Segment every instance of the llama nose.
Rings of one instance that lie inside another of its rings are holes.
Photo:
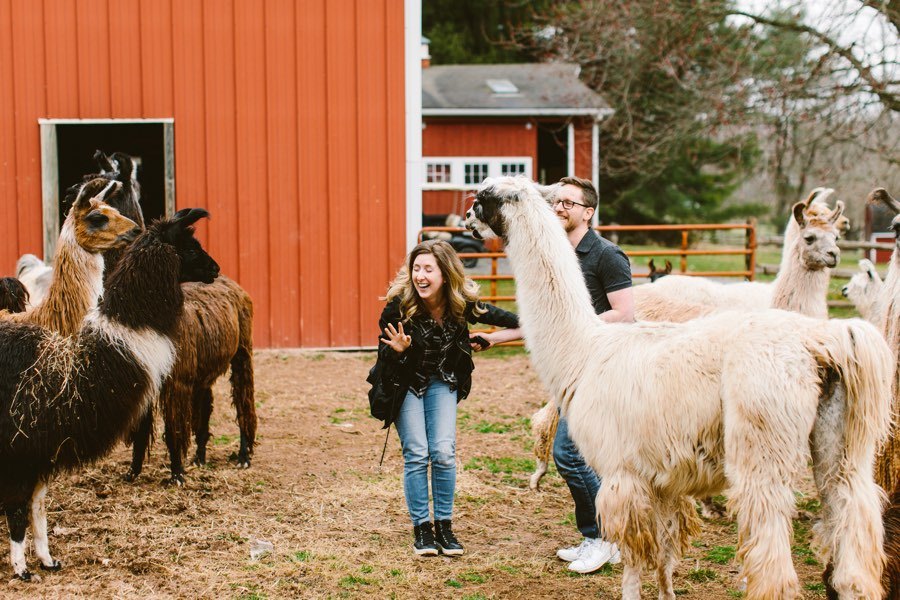
[[[848,296],[848,286],[843,286],[841,292],[844,297],[846,297]]]

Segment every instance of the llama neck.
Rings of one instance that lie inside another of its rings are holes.
[[[547,204],[543,200],[516,209],[526,213],[509,220],[510,224],[506,248],[516,279],[516,289],[520,320],[534,364],[546,386],[554,397],[565,403],[574,391],[575,377],[582,370],[579,366],[590,358],[590,339],[596,336],[598,323],[603,323],[594,313],[587,288],[574,250],[566,237],[565,232]]]
[[[66,336],[75,334],[80,330],[82,321],[89,311],[97,305],[98,298],[102,295],[102,278],[104,263],[102,255],[88,252],[76,242],[74,231],[71,223],[67,221],[62,229],[55,254],[52,280],[45,301],[27,315],[28,321]]]
[[[128,249],[113,272],[108,276],[104,297],[100,307],[100,314],[113,321],[132,329],[150,329],[167,336],[173,335],[182,312],[184,299],[179,282],[179,260],[173,250],[154,237],[152,233],[145,232]]]
[[[900,249],[895,247],[888,270],[878,295],[874,310],[874,323],[884,334],[885,338],[895,354],[900,352]]]
[[[773,291],[771,307],[800,313],[809,316],[823,319],[828,317],[827,300],[827,294],[830,277],[830,269],[826,268],[815,271],[807,270],[802,264],[799,249],[796,242],[788,255],[788,260],[783,261],[778,274],[773,284]]]
[[[800,227],[795,218],[790,217],[786,226],[783,237],[783,246],[782,255],[779,268],[779,273],[784,272],[789,266],[793,259],[793,254],[796,244],[800,237]]]

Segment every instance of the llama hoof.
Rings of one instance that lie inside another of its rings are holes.
[[[237,465],[239,469],[249,469],[251,465],[250,466],[250,461],[251,460],[247,459],[243,461],[238,460],[238,465]]]
[[[139,477],[139,473],[134,472],[132,469],[129,469],[122,477],[123,480],[130,483],[135,481]]]
[[[205,457],[200,457],[195,455],[195,456],[192,461],[192,464],[198,467],[203,467],[206,465],[206,461]]]
[[[183,474],[177,474],[163,480],[163,484],[173,486],[179,487],[183,487],[185,483],[185,479]]]
[[[62,566],[60,561],[54,559],[51,565],[47,565],[41,564],[41,569],[45,571],[49,571],[53,572],[61,570]]]
[[[32,581],[33,576],[31,572],[26,570],[21,573],[16,573],[15,576],[18,579],[22,581],[28,582]]]

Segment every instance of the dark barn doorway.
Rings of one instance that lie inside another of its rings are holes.
[[[108,154],[123,152],[136,158],[138,163],[137,177],[141,187],[141,205],[146,224],[166,214],[166,161],[165,124],[158,122],[146,123],[110,123],[56,124],[59,194],[58,199],[59,226],[61,226],[69,207],[65,205],[65,192],[70,186],[82,181],[83,175],[97,172],[99,168],[93,157],[95,150],[99,149]]]
[[[568,175],[568,128],[565,122],[539,122],[537,140],[537,171],[534,175],[539,182],[546,185],[554,183]]]

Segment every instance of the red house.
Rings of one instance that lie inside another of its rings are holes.
[[[431,66],[425,60],[422,72],[422,210],[425,216],[451,213],[464,214],[472,191],[486,176],[522,174],[545,183],[554,182],[565,176],[574,175],[590,179],[597,185],[599,157],[598,123],[613,112],[601,97],[579,80],[579,66],[565,63]]]

